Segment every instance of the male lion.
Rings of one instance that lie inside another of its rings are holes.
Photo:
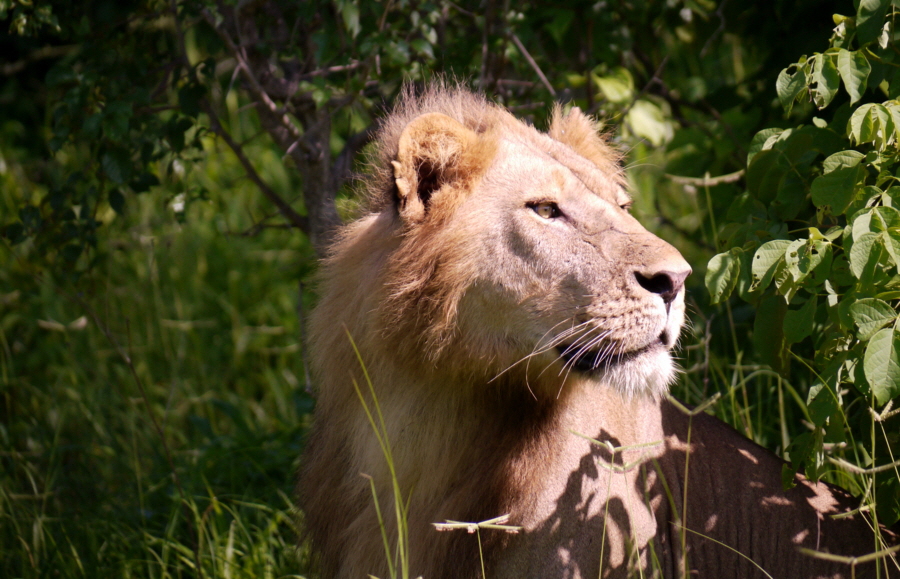
[[[703,412],[692,419],[663,397],[675,371],[670,356],[684,319],[684,280],[692,270],[673,247],[648,232],[632,217],[617,156],[578,109],[555,110],[548,134],[540,133],[484,99],[463,90],[434,87],[421,97],[406,96],[381,128],[375,174],[370,178],[371,213],[344,228],[323,266],[320,300],[311,327],[313,367],[320,389],[313,430],[304,458],[299,489],[301,506],[326,577],[353,578],[388,575],[385,550],[370,484],[375,487],[389,538],[396,539],[391,472],[353,383],[365,394],[367,372],[384,415],[396,479],[408,505],[409,565],[413,577],[460,579],[481,577],[478,539],[463,532],[437,533],[432,524],[446,519],[476,522],[506,514],[522,532],[481,531],[488,578],[577,578],[642,576],[733,578],[760,577],[850,577],[850,566],[802,555],[798,547],[854,557],[880,548],[869,522],[860,515],[832,518],[853,508],[852,497],[838,488],[801,479],[787,492],[781,486],[782,461]],[[881,576],[897,576],[896,563],[881,560]],[[856,567],[856,577],[875,575],[875,563]],[[897,540],[881,529],[882,542]]]

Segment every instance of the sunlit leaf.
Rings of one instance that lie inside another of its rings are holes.
[[[871,71],[871,66],[862,51],[857,51],[851,52],[841,48],[838,54],[838,69],[847,91],[851,98],[851,105],[860,100],[866,89],[866,85],[868,77]]]
[[[660,107],[648,100],[642,99],[635,102],[625,117],[625,121],[635,135],[646,139],[655,146],[659,146],[669,141],[673,134],[673,129]]]
[[[742,250],[738,248],[733,248],[728,252],[716,255],[709,261],[705,278],[705,283],[711,298],[711,303],[717,303],[731,294],[737,282],[740,272]]]
[[[823,172],[826,174],[841,168],[857,166],[866,155],[854,150],[845,150],[833,154],[824,160],[823,165]]]
[[[812,81],[816,84],[812,91],[814,104],[820,109],[824,108],[831,102],[838,90],[840,77],[832,55],[828,54],[817,54],[814,59]]]
[[[775,271],[776,266],[784,260],[786,250],[791,242],[787,240],[772,240],[762,245],[754,254],[752,267],[753,289],[763,289],[768,286],[771,281]]]
[[[784,130],[780,128],[768,128],[760,131],[754,136],[748,149],[747,165],[750,166],[756,154],[763,150],[767,142],[771,137],[779,135]]]
[[[797,65],[796,71],[792,74],[788,73],[789,67],[781,71],[776,80],[776,89],[780,102],[786,113],[790,113],[794,103],[801,92],[806,89],[807,85],[806,65]]]
[[[890,112],[882,104],[870,103],[861,106],[854,112],[849,121],[847,131],[852,140],[859,144],[872,142],[880,150],[895,140],[895,126]]]
[[[866,348],[863,362],[865,375],[878,404],[884,404],[893,397],[900,395],[900,334],[892,327],[879,330],[870,340]]]
[[[621,103],[629,101],[633,98],[634,88],[634,81],[630,72],[626,69],[622,67],[616,67],[607,75],[602,76],[592,75],[593,80],[603,97],[612,102],[617,103]]]
[[[859,339],[864,341],[869,339],[879,330],[896,319],[898,314],[889,304],[879,299],[871,298],[863,298],[854,302],[849,306],[850,314],[858,330],[858,335]]]
[[[873,250],[877,248],[877,242],[879,239],[879,234],[875,233],[867,233],[862,235],[859,239],[855,241],[850,252],[850,265],[851,271],[856,278],[863,279],[865,273],[867,269],[871,270],[875,261],[877,261],[878,252],[876,250],[873,256]]]

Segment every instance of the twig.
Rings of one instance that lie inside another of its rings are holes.
[[[828,461],[846,470],[855,474],[874,474],[894,469],[900,465],[900,459],[891,463],[878,466],[866,469],[861,468],[845,460],[835,457],[827,457]]]
[[[710,187],[735,182],[739,180],[744,176],[745,170],[741,169],[735,172],[715,177],[711,177],[707,175],[701,178],[690,177],[674,175],[666,173],[664,176],[676,183],[698,187]]]
[[[241,147],[222,126],[217,115],[209,103],[204,98],[202,104],[205,113],[210,117],[210,129],[225,141],[237,157],[251,181],[257,186],[267,199],[274,204],[285,218],[293,225],[308,235],[310,234],[309,220],[295,211],[287,202],[263,181],[243,151]]]
[[[364,64],[362,62],[353,60],[350,64],[327,67],[302,74],[296,77],[299,80],[304,80],[320,76],[326,76],[334,73],[355,70]]]
[[[534,70],[544,85],[553,97],[556,98],[556,92],[538,65],[515,33],[510,33],[510,37],[516,46]]]
[[[717,8],[715,13],[718,17],[720,22],[717,28],[710,36],[705,43],[700,53],[701,58],[705,57],[713,41],[725,31],[726,23],[724,13],[724,8],[728,1],[729,0],[722,0]]]
[[[269,96],[253,73],[247,61],[243,49],[237,47],[230,36],[215,23],[215,19],[209,11],[205,8],[200,11],[203,17],[223,41],[237,62],[237,66],[248,83],[251,91],[257,99],[261,103],[279,120],[281,125],[288,131],[302,149],[308,154],[313,154],[312,150],[306,142],[302,140],[302,133],[291,121],[287,114]]]
[[[46,46],[31,53],[26,57],[17,61],[0,66],[0,74],[10,76],[19,72],[25,68],[28,64],[39,60],[55,58],[68,55],[78,49],[80,45],[67,45],[63,46]]]

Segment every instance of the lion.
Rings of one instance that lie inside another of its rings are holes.
[[[897,539],[858,513],[851,495],[838,488],[797,477],[792,490],[782,490],[782,461],[709,415],[686,413],[664,395],[677,372],[671,356],[684,321],[684,281],[692,269],[674,247],[644,229],[629,212],[631,202],[618,155],[581,110],[555,107],[547,134],[519,121],[506,110],[465,89],[433,86],[418,97],[408,91],[381,127],[369,187],[368,214],[342,228],[321,268],[320,301],[311,318],[310,359],[319,390],[312,429],[303,458],[297,494],[325,578],[386,577],[396,548],[395,481],[406,510],[409,572],[428,579],[481,577],[482,562],[489,578],[683,577],[849,577],[897,575],[897,563],[884,559],[855,566],[800,554],[799,547],[845,556],[861,556]],[[478,523],[502,515],[520,532],[438,533],[433,524],[448,520]],[[381,409],[392,457],[389,465],[359,397]]]

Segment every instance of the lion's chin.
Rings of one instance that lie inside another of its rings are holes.
[[[563,345],[557,349],[560,356],[571,369],[612,387],[628,396],[640,395],[661,396],[666,393],[676,374],[676,369],[668,349],[662,342],[656,341],[640,349],[613,356],[604,356],[599,352],[587,352],[581,353],[569,351]]]

